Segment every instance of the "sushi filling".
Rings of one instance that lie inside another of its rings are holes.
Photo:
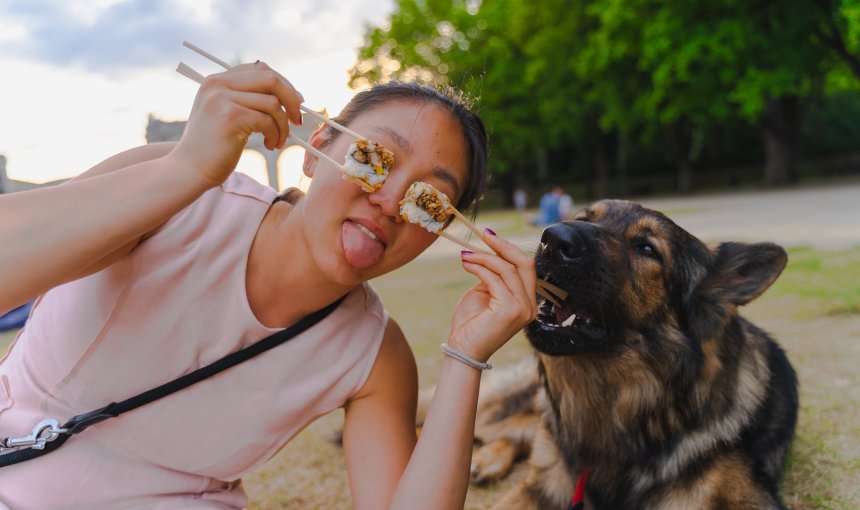
[[[412,223],[417,224],[431,232],[438,232],[445,227],[453,211],[447,196],[426,183],[416,182],[409,188],[404,199],[400,201],[400,214],[403,219]]]
[[[347,152],[348,156],[345,161],[344,168],[346,172],[344,179],[359,185],[366,191],[370,192],[377,191],[383,184],[393,163],[393,153],[381,146],[371,141],[363,139],[357,141],[350,146]]]

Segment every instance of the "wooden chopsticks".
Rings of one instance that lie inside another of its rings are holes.
[[[537,293],[555,305],[559,305],[567,296],[567,292],[544,280],[537,279]],[[316,112],[304,105],[300,105],[300,110],[334,128],[357,139],[368,139],[362,135]],[[288,139],[310,152],[315,156],[328,162],[348,175],[344,166],[300,138],[290,134]],[[228,63],[197,46],[187,41],[183,41],[183,45],[195,52],[227,70],[233,68]],[[448,205],[451,209],[454,216],[479,238],[484,240],[485,233],[479,229],[465,216],[448,201]],[[176,71],[201,85],[206,77],[183,62],[179,62]],[[436,232],[436,234],[473,252],[489,253],[487,251],[443,231]]]
[[[357,139],[369,139],[349,128],[338,123],[302,104],[299,107],[302,111],[336,129]],[[197,46],[187,41],[183,41],[183,45],[195,52],[227,70],[233,68],[228,63]],[[198,75],[201,79],[204,77],[182,62],[180,62],[179,67],[189,69]],[[178,67],[177,71],[182,72]],[[194,80],[199,82],[202,80]]]

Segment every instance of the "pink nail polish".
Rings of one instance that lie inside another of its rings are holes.
[[[489,234],[494,236],[497,235],[493,230],[487,227],[486,229],[485,227],[485,231]]]
[[[462,250],[461,252],[461,256],[466,256],[474,253],[474,252],[467,250]]]

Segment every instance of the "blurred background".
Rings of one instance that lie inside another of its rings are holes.
[[[172,121],[186,118],[197,86],[172,71],[181,59],[207,74],[220,69],[180,46],[185,38],[232,62],[264,59],[292,80],[312,107],[336,114],[356,89],[387,79],[417,79],[456,86],[474,98],[491,134],[493,185],[487,206],[512,206],[515,189],[524,190],[532,206],[550,183],[563,185],[576,201],[606,196],[632,196],[782,186],[860,174],[860,3],[855,0],[719,1],[676,0],[496,0],[354,0],[344,1],[128,0],[50,1],[8,0],[0,4],[0,148],[9,178],[40,183],[74,176],[109,155],[144,142],[148,117]],[[294,156],[281,162],[279,187],[295,184],[298,178]],[[263,163],[259,154],[250,154],[240,169],[259,177]]]
[[[782,490],[786,501],[794,509],[860,509],[860,225],[860,0],[254,0],[3,0],[0,11],[0,193],[48,184],[75,176],[110,155],[143,143],[158,127],[179,128],[189,112],[197,86],[173,71],[181,60],[207,75],[221,70],[180,45],[186,39],[233,63],[264,60],[291,80],[313,108],[335,115],[357,90],[388,79],[418,80],[455,87],[471,96],[491,135],[491,185],[477,220],[529,251],[537,244],[543,224],[565,217],[588,200],[624,196],[654,207],[706,242],[774,240],[789,249],[789,265],[772,289],[743,312],[781,341],[802,381],[800,422]],[[434,384],[440,361],[438,346],[447,333],[450,314],[463,292],[476,282],[459,267],[455,245],[442,241],[406,267],[372,282],[409,338],[417,358],[422,389]],[[246,479],[252,509],[349,508],[349,492],[340,448],[330,440],[343,418],[334,412],[309,427],[263,469]],[[309,185],[300,176],[301,149],[290,148],[273,156],[247,150],[237,169],[277,188]],[[526,473],[520,466],[503,483],[470,488],[466,508],[487,508]],[[501,367],[531,354],[527,341],[518,334],[492,360]],[[17,325],[0,334],[0,352],[13,340]],[[276,179],[267,177],[266,157],[275,162]]]
[[[860,108],[860,4],[856,0],[718,1],[677,0],[415,1],[398,1],[394,12],[382,26],[369,30],[350,78],[353,86],[390,78],[421,78],[443,80],[480,98],[479,106],[494,140],[492,167],[502,203],[510,206],[515,188],[542,189],[548,181],[563,184],[578,198],[690,192],[716,188],[769,187],[840,175],[859,174]]]

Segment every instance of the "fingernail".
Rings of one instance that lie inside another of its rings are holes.
[[[461,253],[461,257],[464,257],[470,255],[474,253],[473,251],[466,250],[462,250]]]
[[[497,235],[493,230],[487,227],[486,229],[485,227],[485,231],[489,234],[494,236]]]

